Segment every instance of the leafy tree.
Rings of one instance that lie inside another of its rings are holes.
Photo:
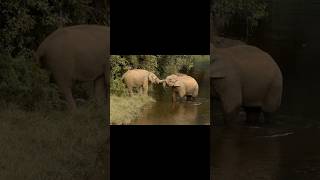
[[[213,0],[211,2],[211,11],[213,12],[215,28],[215,32],[225,31],[227,27],[234,27],[233,25],[237,22],[242,22],[243,28],[245,28],[244,33],[245,31],[245,35],[246,41],[250,35],[255,29],[258,25],[260,20],[264,18],[268,15],[268,5],[266,0]]]
[[[1,0],[0,7],[1,12],[0,21],[0,96],[2,105],[13,103],[20,105],[28,109],[34,109],[37,107],[41,107],[40,103],[47,103],[46,107],[55,107],[59,106],[60,102],[55,84],[50,81],[48,73],[37,66],[34,62],[31,51],[35,51],[44,38],[59,27],[80,24],[107,24],[106,13],[106,0],[43,0]],[[83,95],[84,91],[77,83],[75,96],[79,95]]]

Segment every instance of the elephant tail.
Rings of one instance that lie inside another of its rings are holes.
[[[43,66],[42,59],[42,55],[37,51],[38,52],[33,51],[32,54],[33,52],[32,56],[33,54],[33,58],[36,64],[40,65],[41,68]]]
[[[126,75],[126,73],[124,73],[121,78],[121,82],[122,80],[123,82]]]

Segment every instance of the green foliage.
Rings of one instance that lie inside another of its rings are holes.
[[[212,6],[211,10],[212,10],[216,21],[218,21],[224,26],[228,26],[234,21],[243,22],[243,24],[246,24],[246,28],[247,36],[252,32],[254,31],[254,30],[258,25],[259,20],[265,18],[268,14],[267,4],[266,0],[214,0],[216,1],[212,1]]]
[[[118,55],[112,55],[111,58],[111,71],[110,90],[112,94],[121,95],[126,95],[127,93],[124,84],[121,79],[122,75],[129,69],[144,69],[154,73],[161,79],[164,79],[167,75],[179,72],[183,73],[187,73],[191,71],[194,65],[194,57],[189,55],[122,55],[124,56]]]
[[[45,71],[40,69],[34,62],[31,51],[35,51],[39,45],[45,38],[49,34],[60,27],[79,24],[106,24],[106,0],[101,1],[89,0],[50,1],[44,0],[9,0],[0,2],[1,15],[0,20],[0,89],[1,105],[8,105],[8,103],[14,103],[20,105],[24,108],[29,109],[34,109],[38,107],[60,107],[61,103],[55,84],[49,82],[49,74]],[[75,97],[79,96],[82,97],[86,95],[87,87],[77,84],[75,88]]]
[[[46,71],[43,70],[22,56],[14,58],[4,55],[0,55],[0,89],[1,105],[7,105],[13,102],[29,110],[30,110],[44,106],[48,108],[56,108],[61,106],[61,102],[59,99],[59,94],[55,85],[55,84],[49,82],[49,77]]]

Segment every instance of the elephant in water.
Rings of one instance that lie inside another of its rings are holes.
[[[58,86],[68,102],[68,107],[72,110],[76,109],[76,104],[72,95],[72,83],[74,80],[85,81],[94,81],[96,98],[99,103],[106,102],[106,94],[108,90],[107,86],[109,81],[106,77],[106,71],[109,70],[107,63],[110,55],[110,49],[109,45],[110,41],[109,31],[109,27],[97,25],[77,25],[68,27],[60,28],[49,35],[40,45],[34,55],[38,63],[43,67],[51,71],[54,78]]]
[[[237,118],[241,107],[243,107],[246,113],[246,119],[248,123],[257,123],[262,110],[265,116],[278,109],[281,103],[283,83],[283,77],[280,69],[271,56],[257,47],[246,45],[242,45],[225,48],[217,48],[211,45],[212,61],[210,68],[210,77],[213,81],[211,90],[215,97],[219,97],[221,101],[224,114],[225,124]]]
[[[154,84],[158,84],[162,82],[155,74],[146,70],[140,69],[131,69],[133,70],[128,70],[127,72],[123,74],[122,79],[126,85],[126,86],[128,89],[129,95],[132,96],[133,92],[133,88],[139,88],[141,94],[148,95],[148,90],[149,82],[153,83]]]
[[[180,98],[187,97],[187,100],[190,100],[191,98],[195,99],[198,96],[199,86],[196,80],[192,77],[185,74],[177,73],[178,74],[173,74],[166,77],[166,79],[162,82],[164,87],[167,85],[167,86],[172,87],[172,102],[176,102],[176,94],[178,94]]]

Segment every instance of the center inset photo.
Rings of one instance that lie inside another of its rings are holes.
[[[110,121],[111,125],[210,125],[210,82],[208,72],[208,68],[210,64],[210,59],[209,55],[112,55],[110,59],[111,63],[110,86]]]

